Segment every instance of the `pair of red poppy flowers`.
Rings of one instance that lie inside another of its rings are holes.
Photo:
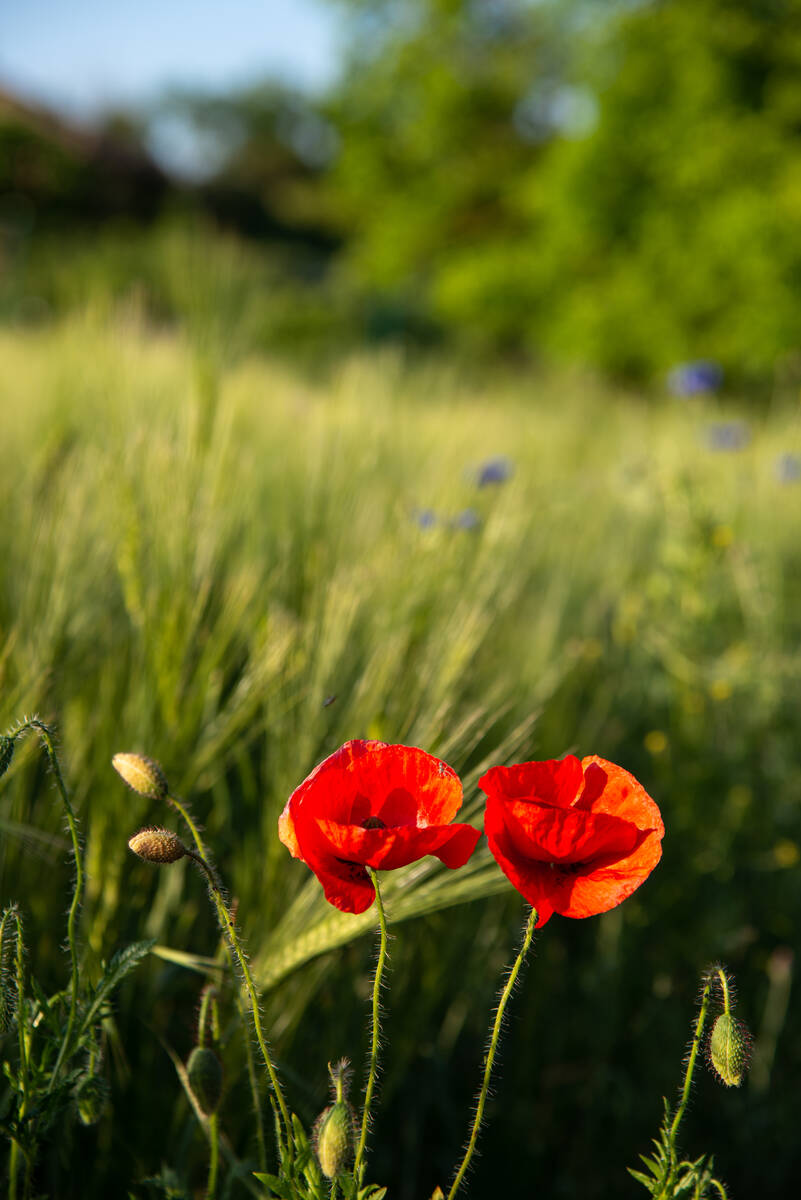
[[[555,912],[568,917],[584,917],[607,911],[622,902],[645,880],[660,859],[664,828],[659,809],[635,778],[622,768],[596,756],[492,767],[478,782],[487,797],[484,829],[491,853],[512,884],[537,911],[539,927]],[[323,761],[291,795],[279,820],[279,837],[293,856],[305,862],[321,882],[327,901],[344,912],[363,913],[376,895],[366,867],[379,871],[403,867],[431,853],[450,869],[464,865],[475,849],[482,832],[468,824],[451,823],[462,803],[461,781],[450,765],[417,748],[354,739]]]

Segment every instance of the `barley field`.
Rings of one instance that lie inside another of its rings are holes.
[[[219,934],[200,879],[183,862],[160,874],[129,854],[126,840],[145,824],[174,826],[174,814],[126,789],[110,765],[116,751],[139,751],[161,762],[174,793],[190,800],[236,906],[272,1045],[297,1110],[309,1126],[327,1101],[326,1063],[345,1055],[362,1069],[375,916],[338,914],[325,903],[318,882],[279,843],[275,824],[289,794],[319,761],[350,737],[416,745],[450,762],[465,782],[464,820],[481,821],[477,779],[489,764],[596,753],[628,768],[659,803],[667,830],[662,864],[626,906],[585,922],[555,918],[541,934],[509,1018],[469,1195],[601,1199],[639,1194],[627,1171],[650,1146],[665,1097],[676,1096],[701,970],[721,959],[734,973],[756,1050],[748,1084],[734,1092],[700,1077],[682,1138],[688,1158],[710,1151],[732,1197],[785,1197],[801,1165],[795,1113],[801,1053],[791,976],[801,910],[801,410],[789,390],[762,406],[628,394],[580,375],[473,366],[377,349],[305,369],[206,337],[202,322],[158,326],[132,305],[0,328],[0,725],[35,713],[55,729],[64,776],[85,842],[87,879],[78,942],[88,976],[131,940],[155,938],[155,948],[125,980],[103,1022],[109,1103],[97,1125],[49,1131],[35,1195],[71,1198],[204,1194],[204,1142],[170,1056],[188,1056],[203,982],[221,977]],[[456,874],[428,858],[386,880],[391,968],[385,999],[386,1050],[369,1172],[393,1200],[426,1200],[448,1178],[465,1137],[491,1006],[521,928],[522,903],[483,848]],[[24,915],[29,963],[46,991],[65,986],[65,918],[74,873],[62,816],[44,759],[26,740],[0,783],[0,888]],[[221,1033],[226,1085],[219,1119],[231,1156],[220,1195],[244,1196],[257,1157],[241,1047],[230,1013]]]

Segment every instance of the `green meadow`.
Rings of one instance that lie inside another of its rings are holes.
[[[784,1197],[801,1164],[796,1118],[801,1046],[791,1011],[790,970],[801,910],[801,484],[779,457],[801,454],[799,396],[779,391],[763,408],[625,392],[578,373],[545,374],[514,364],[495,368],[381,349],[331,357],[313,369],[258,352],[206,324],[215,300],[207,289],[191,319],[158,324],[136,304],[73,307],[69,315],[0,327],[0,726],[34,713],[57,730],[59,755],[86,847],[87,889],[78,929],[81,958],[91,978],[120,946],[147,936],[157,947],[123,983],[102,1026],[110,1102],[98,1125],[49,1131],[35,1194],[86,1199],[203,1194],[206,1146],[169,1054],[188,1057],[203,983],[222,976],[219,933],[200,878],[183,862],[161,872],[129,854],[126,840],[147,823],[177,828],[174,813],[127,790],[110,765],[116,751],[139,751],[161,762],[174,793],[190,801],[232,896],[264,1004],[265,1025],[294,1107],[309,1126],[327,1102],[327,1063],[347,1054],[362,1074],[376,918],[335,913],[312,875],[279,844],[275,824],[289,794],[318,762],[351,737],[416,745],[450,762],[465,782],[464,820],[482,821],[477,779],[490,764],[596,753],[631,770],[660,805],[667,829],[662,864],[620,909],[581,922],[555,917],[542,931],[512,1007],[468,1196],[598,1200],[642,1194],[625,1169],[638,1164],[679,1084],[702,969],[723,960],[738,980],[738,1012],[755,1034],[754,1068],[742,1089],[725,1091],[706,1072],[699,1078],[681,1139],[688,1159],[710,1151],[732,1197]],[[395,1200],[425,1200],[450,1178],[466,1134],[493,1000],[518,939],[525,908],[484,848],[455,874],[428,858],[386,880],[386,903],[392,938],[383,1027],[387,1040],[368,1174]],[[32,739],[21,744],[0,786],[0,883],[3,905],[18,900],[25,922],[28,965],[48,992],[66,985],[64,941],[73,870],[61,810],[44,760]],[[222,1196],[242,1197],[257,1154],[236,1014],[223,1004],[221,1129],[231,1153]],[[482,463],[503,456],[513,468],[505,481],[478,487]],[[747,421],[747,445],[720,448],[720,422]],[[165,1193],[146,1181],[168,1168],[176,1190]]]

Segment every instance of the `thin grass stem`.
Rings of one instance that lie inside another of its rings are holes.
[[[481,1125],[493,1067],[499,1041],[505,1009],[513,990],[523,962],[530,946],[538,917],[537,910],[532,907],[527,922],[520,950],[510,971],[504,988],[497,1006],[485,1062],[483,1077],[469,1140],[463,1159],[446,1200],[453,1200],[463,1180],[475,1150]]]
[[[374,979],[371,1018],[371,1040],[370,1061],[364,1103],[360,1135],[354,1161],[353,1178],[359,1186],[364,1169],[363,1161],[370,1120],[370,1112],[377,1074],[380,1039],[380,995],[383,971],[387,955],[388,937],[384,910],[376,872],[369,865],[366,869],[374,886],[380,933],[379,950]]]

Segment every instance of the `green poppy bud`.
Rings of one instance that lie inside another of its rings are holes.
[[[739,1086],[748,1067],[751,1055],[751,1039],[747,1027],[729,1012],[724,1012],[717,1017],[713,1024],[708,1045],[708,1060],[711,1068],[725,1086]]]
[[[210,1116],[216,1112],[222,1096],[223,1078],[222,1062],[213,1050],[205,1046],[195,1046],[187,1063],[187,1072],[191,1088],[201,1110],[205,1116]]]
[[[313,1129],[314,1148],[322,1172],[328,1179],[333,1179],[347,1168],[352,1158],[356,1137],[356,1116],[347,1099],[347,1088],[351,1068],[345,1058],[333,1066],[329,1065],[334,1101],[318,1118]]]
[[[145,756],[133,753],[117,753],[112,760],[112,765],[125,782],[138,794],[153,800],[162,800],[167,795],[168,789],[167,781],[161,766],[153,760]]]

